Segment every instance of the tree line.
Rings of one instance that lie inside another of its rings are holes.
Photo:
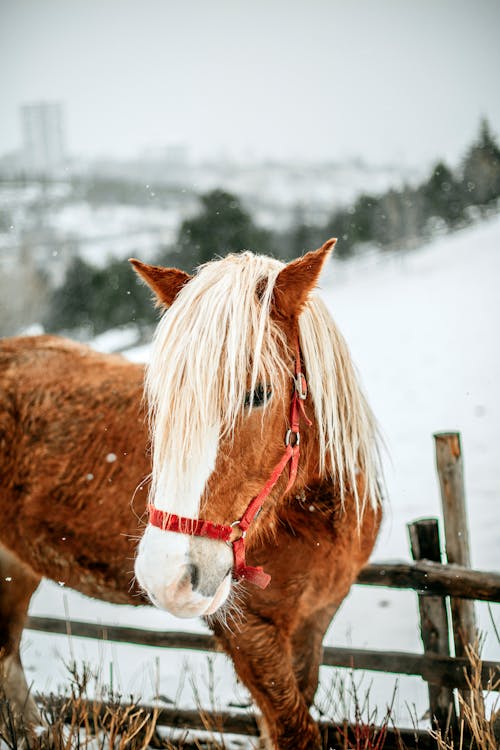
[[[329,236],[339,237],[335,255],[346,259],[368,245],[384,250],[404,249],[418,244],[432,236],[438,228],[452,230],[465,225],[497,204],[500,194],[500,150],[488,124],[484,119],[481,124],[477,138],[467,151],[461,165],[454,171],[441,160],[433,167],[428,178],[418,185],[389,190],[380,195],[361,194],[352,206],[335,210],[324,224],[314,225],[299,221],[286,232],[275,232],[258,226],[237,197],[223,190],[214,190],[200,197],[200,213],[182,222],[175,246],[159,249],[155,263],[175,266],[190,272],[200,264],[219,256],[248,249],[269,253],[286,261],[318,246]],[[142,325],[153,324],[157,314],[152,306],[149,293],[138,281],[128,263],[121,261],[112,261],[103,269],[94,267],[76,257],[68,269],[63,284],[54,291],[44,325],[50,332],[84,327],[94,334],[115,326],[132,322]]]

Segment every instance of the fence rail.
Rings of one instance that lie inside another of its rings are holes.
[[[328,646],[324,648],[322,664],[326,666],[359,669],[370,671],[396,673],[419,676],[432,684],[453,687],[466,687],[467,659],[418,654],[400,651],[382,651]],[[31,616],[28,620],[26,627],[32,630],[64,635],[163,648],[195,650],[210,652],[222,652],[213,636],[201,633],[189,633],[181,631],[159,632],[130,627],[98,624],[88,622]],[[482,667],[482,678],[484,689],[491,682],[500,679],[500,662],[484,661]]]
[[[357,580],[357,584],[381,586],[402,589],[412,589],[427,594],[457,597],[464,599],[479,600],[493,602],[500,602],[500,574],[495,572],[472,570],[463,566],[439,563],[425,560],[414,563],[399,562],[382,563],[373,563],[366,566],[361,572]]]

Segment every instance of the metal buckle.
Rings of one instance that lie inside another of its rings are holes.
[[[305,400],[307,396],[307,383],[304,375],[302,372],[298,372],[293,378],[295,389],[296,394],[300,400]]]
[[[290,429],[288,429],[285,438],[285,446],[289,446],[291,442],[292,435],[296,436],[295,437],[295,441],[293,445],[293,447],[301,445],[300,444],[300,432],[298,431],[294,431]]]
[[[239,520],[234,521],[230,524],[228,524],[232,527],[237,527],[241,523],[241,519],[237,519]],[[247,533],[246,529],[245,531],[241,530],[241,536],[237,538],[240,539],[245,539]],[[237,541],[237,539],[236,539],[232,541],[227,539],[226,543],[228,546],[232,546],[233,542]]]

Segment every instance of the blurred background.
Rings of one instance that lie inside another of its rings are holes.
[[[52,0],[1,1],[0,191],[1,335],[10,335],[36,323],[48,331],[69,330],[78,337],[90,337],[112,325],[148,326],[156,318],[147,296],[124,261],[129,256],[190,268],[216,255],[248,248],[291,258],[322,243],[330,235],[338,236],[337,257],[345,258],[375,248],[382,252],[404,252],[438,233],[460,228],[495,208],[500,189],[500,155],[497,138],[500,121],[498,26],[500,15],[498,2],[336,2],[319,0],[300,2],[225,0],[211,3],[111,0],[107,3]]]
[[[212,257],[247,248],[290,260],[334,235],[339,238],[334,259],[321,280],[325,299],[347,338],[388,443],[387,476],[390,508],[375,558],[409,557],[405,524],[420,515],[440,514],[431,438],[433,430],[460,428],[464,440],[473,560],[476,567],[498,568],[497,500],[500,490],[500,421],[498,336],[500,263],[500,44],[500,6],[497,0],[376,1],[294,0],[133,1],[129,0],[0,0],[0,335],[49,332],[61,333],[144,361],[158,314],[125,260],[129,257],[191,269]],[[420,649],[415,595],[406,592],[355,589],[328,635],[330,643]],[[54,636],[26,636],[25,659],[35,684],[45,688],[52,678]],[[45,583],[31,611],[91,616],[83,599]],[[397,712],[413,704],[419,719],[425,714],[426,690],[418,678],[402,678]],[[123,686],[141,684],[149,658],[136,648],[133,657],[105,656],[121,663]],[[485,654],[499,657],[492,622],[496,611],[480,610],[480,625],[488,634]],[[168,654],[162,657],[163,691],[172,693],[178,671]],[[118,622],[137,622],[136,613],[96,607],[95,616]],[[395,679],[379,677],[373,698],[383,710]],[[157,611],[147,617],[151,627],[179,627]],[[222,695],[233,695],[229,666],[221,665]],[[85,651],[84,658],[102,663],[104,657]]]

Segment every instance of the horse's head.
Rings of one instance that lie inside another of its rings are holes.
[[[213,614],[226,600],[230,591],[234,564],[231,542],[242,533],[240,528],[231,533],[230,525],[240,520],[251,502],[260,493],[283,456],[285,435],[290,428],[290,406],[293,399],[296,342],[313,357],[324,356],[310,325],[306,341],[300,324],[311,292],[335,241],[331,240],[321,248],[287,265],[266,257],[243,253],[206,264],[192,277],[178,270],[149,266],[133,260],[134,267],[154,291],[160,304],[167,308],[156,331],[146,382],[146,393],[150,406],[153,462],[150,504],[155,509],[139,545],[135,566],[136,578],[155,604],[183,617]],[[284,494],[288,479],[288,471],[277,477],[262,514],[249,531],[249,540],[265,519],[267,506]],[[200,519],[211,533],[201,535],[185,519]],[[317,403],[307,406],[312,419],[318,412]],[[321,374],[315,373],[317,392],[321,388]],[[317,464],[325,463],[325,449]],[[292,448],[298,442],[292,434]]]

